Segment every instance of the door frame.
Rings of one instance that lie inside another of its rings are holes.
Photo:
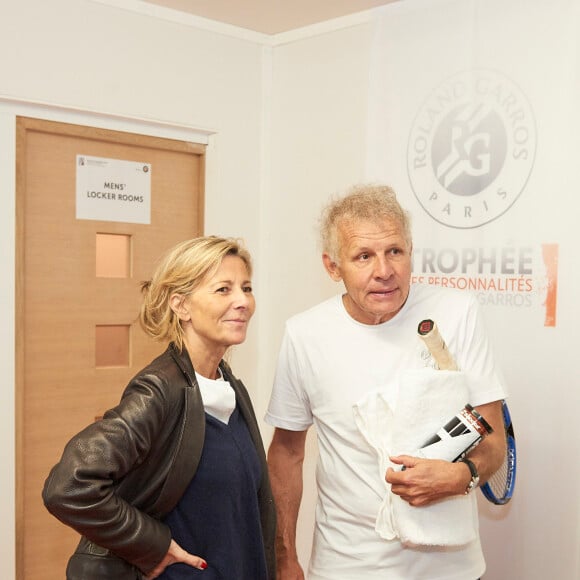
[[[11,99],[0,96],[0,197],[2,204],[0,215],[0,262],[3,266],[3,279],[0,286],[0,336],[3,347],[0,351],[0,364],[3,370],[3,385],[0,391],[0,437],[3,443],[0,459],[4,468],[0,473],[0,487],[4,490],[0,497],[0,529],[3,540],[0,544],[0,577],[17,578],[17,564],[22,561],[23,545],[19,540],[22,536],[17,528],[21,519],[17,516],[23,513],[21,494],[17,494],[16,464],[21,445],[17,432],[17,425],[22,424],[17,414],[22,412],[22,407],[19,403],[17,385],[22,383],[22,370],[21,351],[18,347],[16,335],[18,320],[22,313],[17,311],[17,289],[22,287],[17,268],[17,252],[21,251],[17,244],[18,225],[17,221],[16,128],[17,117],[27,117],[40,120],[82,125],[93,128],[127,132],[150,137],[161,137],[206,145],[205,156],[206,161],[204,190],[206,197],[215,187],[215,173],[212,169],[215,149],[216,131],[186,125],[127,116],[102,114],[94,112]]]

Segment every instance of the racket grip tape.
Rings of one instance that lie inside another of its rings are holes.
[[[418,326],[418,332],[419,336],[424,342],[440,370],[458,370],[458,367],[447,347],[443,339],[435,322],[430,319],[423,319]]]

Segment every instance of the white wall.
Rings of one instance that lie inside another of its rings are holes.
[[[3,382],[0,392],[0,436],[2,440],[0,483],[0,578],[14,578],[14,351],[14,115],[35,112],[66,121],[121,126],[133,131],[143,118],[153,122],[141,124],[155,134],[181,135],[183,139],[207,129],[209,136],[206,232],[240,236],[246,239],[256,261],[255,288],[259,307],[248,341],[234,355],[234,366],[251,389],[259,417],[265,411],[285,318],[338,291],[321,269],[315,225],[321,207],[329,196],[364,178],[368,81],[372,27],[367,16],[348,18],[332,25],[316,27],[271,38],[176,17],[170,12],[146,12],[133,0],[22,0],[15,2],[0,0],[0,149],[0,263],[4,272],[0,280],[0,330],[3,348],[0,354]],[[529,548],[518,527],[533,521],[537,537],[544,536],[543,517],[550,498],[542,490],[545,480],[534,481],[537,502],[519,509],[510,523],[515,557],[538,561],[558,559],[558,534],[577,535],[577,529],[558,530],[552,523],[544,552]],[[300,525],[299,552],[305,565],[308,559],[315,497],[313,485],[315,442],[311,433],[306,467],[307,481]],[[504,548],[493,540],[496,529],[506,536],[505,521],[492,522],[486,514],[485,541],[488,560],[506,557]],[[572,570],[554,575],[562,580],[574,579]],[[501,321],[493,321],[496,331],[501,332]],[[264,426],[266,443],[272,432]],[[491,574],[487,580],[504,580]],[[27,106],[22,101],[45,104]],[[565,472],[549,476],[565,477]]]
[[[89,0],[21,0],[17,2],[0,0],[0,213],[0,315],[2,386],[0,393],[0,432],[2,469],[0,473],[0,578],[14,578],[14,203],[14,117],[19,114],[135,131],[141,126],[150,134],[186,139],[196,135],[196,129],[210,130],[205,225],[208,233],[245,237],[258,265],[260,261],[261,231],[259,208],[263,185],[261,172],[264,104],[262,81],[269,54],[261,35],[250,35],[223,26],[223,33],[168,18],[161,18]],[[251,387],[257,384],[257,328],[253,328],[235,368]],[[125,6],[137,4],[127,0]]]
[[[14,291],[15,277],[14,234],[15,230],[14,219],[15,206],[13,193],[4,196],[4,192],[14,192],[15,183],[13,159],[0,153],[0,263],[2,270],[0,281],[0,351],[0,366],[3,370],[2,386],[0,390],[0,439],[3,443],[0,447],[0,464],[5,467],[0,471],[0,530],[3,540],[0,544],[0,576],[10,579],[14,577],[14,558],[15,524],[14,503],[15,491],[14,470],[15,466],[14,459],[15,438],[14,389],[15,372],[14,361]],[[12,149],[15,137],[14,125],[6,115],[0,114],[0,152]]]
[[[370,23],[362,23],[274,47],[273,55],[271,165],[272,173],[268,214],[270,219],[265,225],[263,258],[268,280],[269,298],[266,302],[268,326],[268,344],[260,354],[260,367],[270,385],[286,318],[312,305],[341,290],[324,272],[318,244],[317,221],[321,209],[330,196],[363,179],[365,163],[365,138],[368,73],[368,53],[370,46]],[[316,449],[315,434],[311,428],[308,439],[304,493],[298,531],[298,550],[303,563],[308,564],[315,504],[314,475]]]
[[[573,417],[578,399],[578,378],[574,373],[572,359],[564,344],[578,318],[571,301],[577,290],[577,270],[572,263],[579,233],[571,226],[580,205],[570,198],[575,190],[562,184],[557,164],[577,156],[578,146],[564,153],[554,145],[557,153],[542,156],[542,162],[553,167],[549,185],[538,188],[537,223],[533,219],[526,222],[537,233],[548,224],[561,228],[560,282],[558,295],[559,326],[544,333],[512,329],[507,333],[505,312],[489,309],[485,313],[498,358],[504,368],[513,403],[512,412],[519,437],[520,470],[515,499],[506,507],[493,506],[479,494],[482,540],[488,564],[487,580],[514,578],[576,580],[580,577],[580,526],[577,477],[579,467],[577,447],[580,441]],[[271,183],[262,257],[266,266],[270,298],[267,302],[268,340],[260,354],[261,373],[272,376],[285,318],[318,302],[337,290],[322,270],[314,227],[321,207],[331,195],[365,178],[365,138],[372,27],[370,21],[276,45],[273,49],[271,132]],[[312,493],[316,445],[310,432],[306,469],[306,487],[300,516],[298,550],[304,564],[308,561],[315,497]],[[519,350],[555,354],[568,361],[564,372],[556,357],[545,361],[528,355],[527,361],[520,357],[513,341],[520,341]],[[396,106],[405,99],[405,86],[395,85],[390,103]],[[535,386],[540,383],[555,394],[548,401]],[[558,131],[543,127],[545,147]],[[429,50],[418,36],[409,42],[416,43],[418,52]],[[522,364],[535,380],[524,383]],[[547,217],[564,209],[566,215],[552,221]],[[539,0],[534,4],[550,11],[550,3]],[[563,76],[578,74],[575,70],[563,70]],[[557,391],[570,394],[564,400],[557,396]],[[549,45],[543,57],[550,59]]]

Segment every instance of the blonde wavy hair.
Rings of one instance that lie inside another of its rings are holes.
[[[240,257],[244,261],[250,277],[252,273],[251,256],[239,240],[232,238],[223,238],[215,236],[204,236],[181,242],[169,250],[162,258],[153,274],[151,280],[141,283],[143,299],[139,315],[139,322],[144,331],[152,338],[159,341],[168,340],[174,342],[179,349],[183,348],[183,330],[178,317],[170,306],[170,297],[175,294],[185,297],[192,293],[206,277],[214,274],[220,266],[225,256],[231,255]]]

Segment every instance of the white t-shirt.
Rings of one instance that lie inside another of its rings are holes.
[[[396,541],[383,540],[375,530],[375,521],[385,490],[377,469],[377,456],[356,427],[353,415],[353,405],[371,391],[391,391],[390,396],[395,402],[396,377],[401,371],[429,366],[432,362],[416,332],[419,322],[427,317],[434,320],[462,371],[484,379],[470,383],[470,403],[475,406],[506,398],[506,394],[496,367],[474,298],[465,292],[428,286],[414,285],[402,310],[392,319],[380,325],[365,325],[354,320],[345,310],[341,296],[336,296],[288,320],[279,358],[270,404],[265,419],[269,425],[298,432],[316,424],[319,452],[316,474],[318,493],[313,549],[308,576],[310,580],[474,580],[483,574],[485,566],[479,540],[458,548],[409,548]]]

